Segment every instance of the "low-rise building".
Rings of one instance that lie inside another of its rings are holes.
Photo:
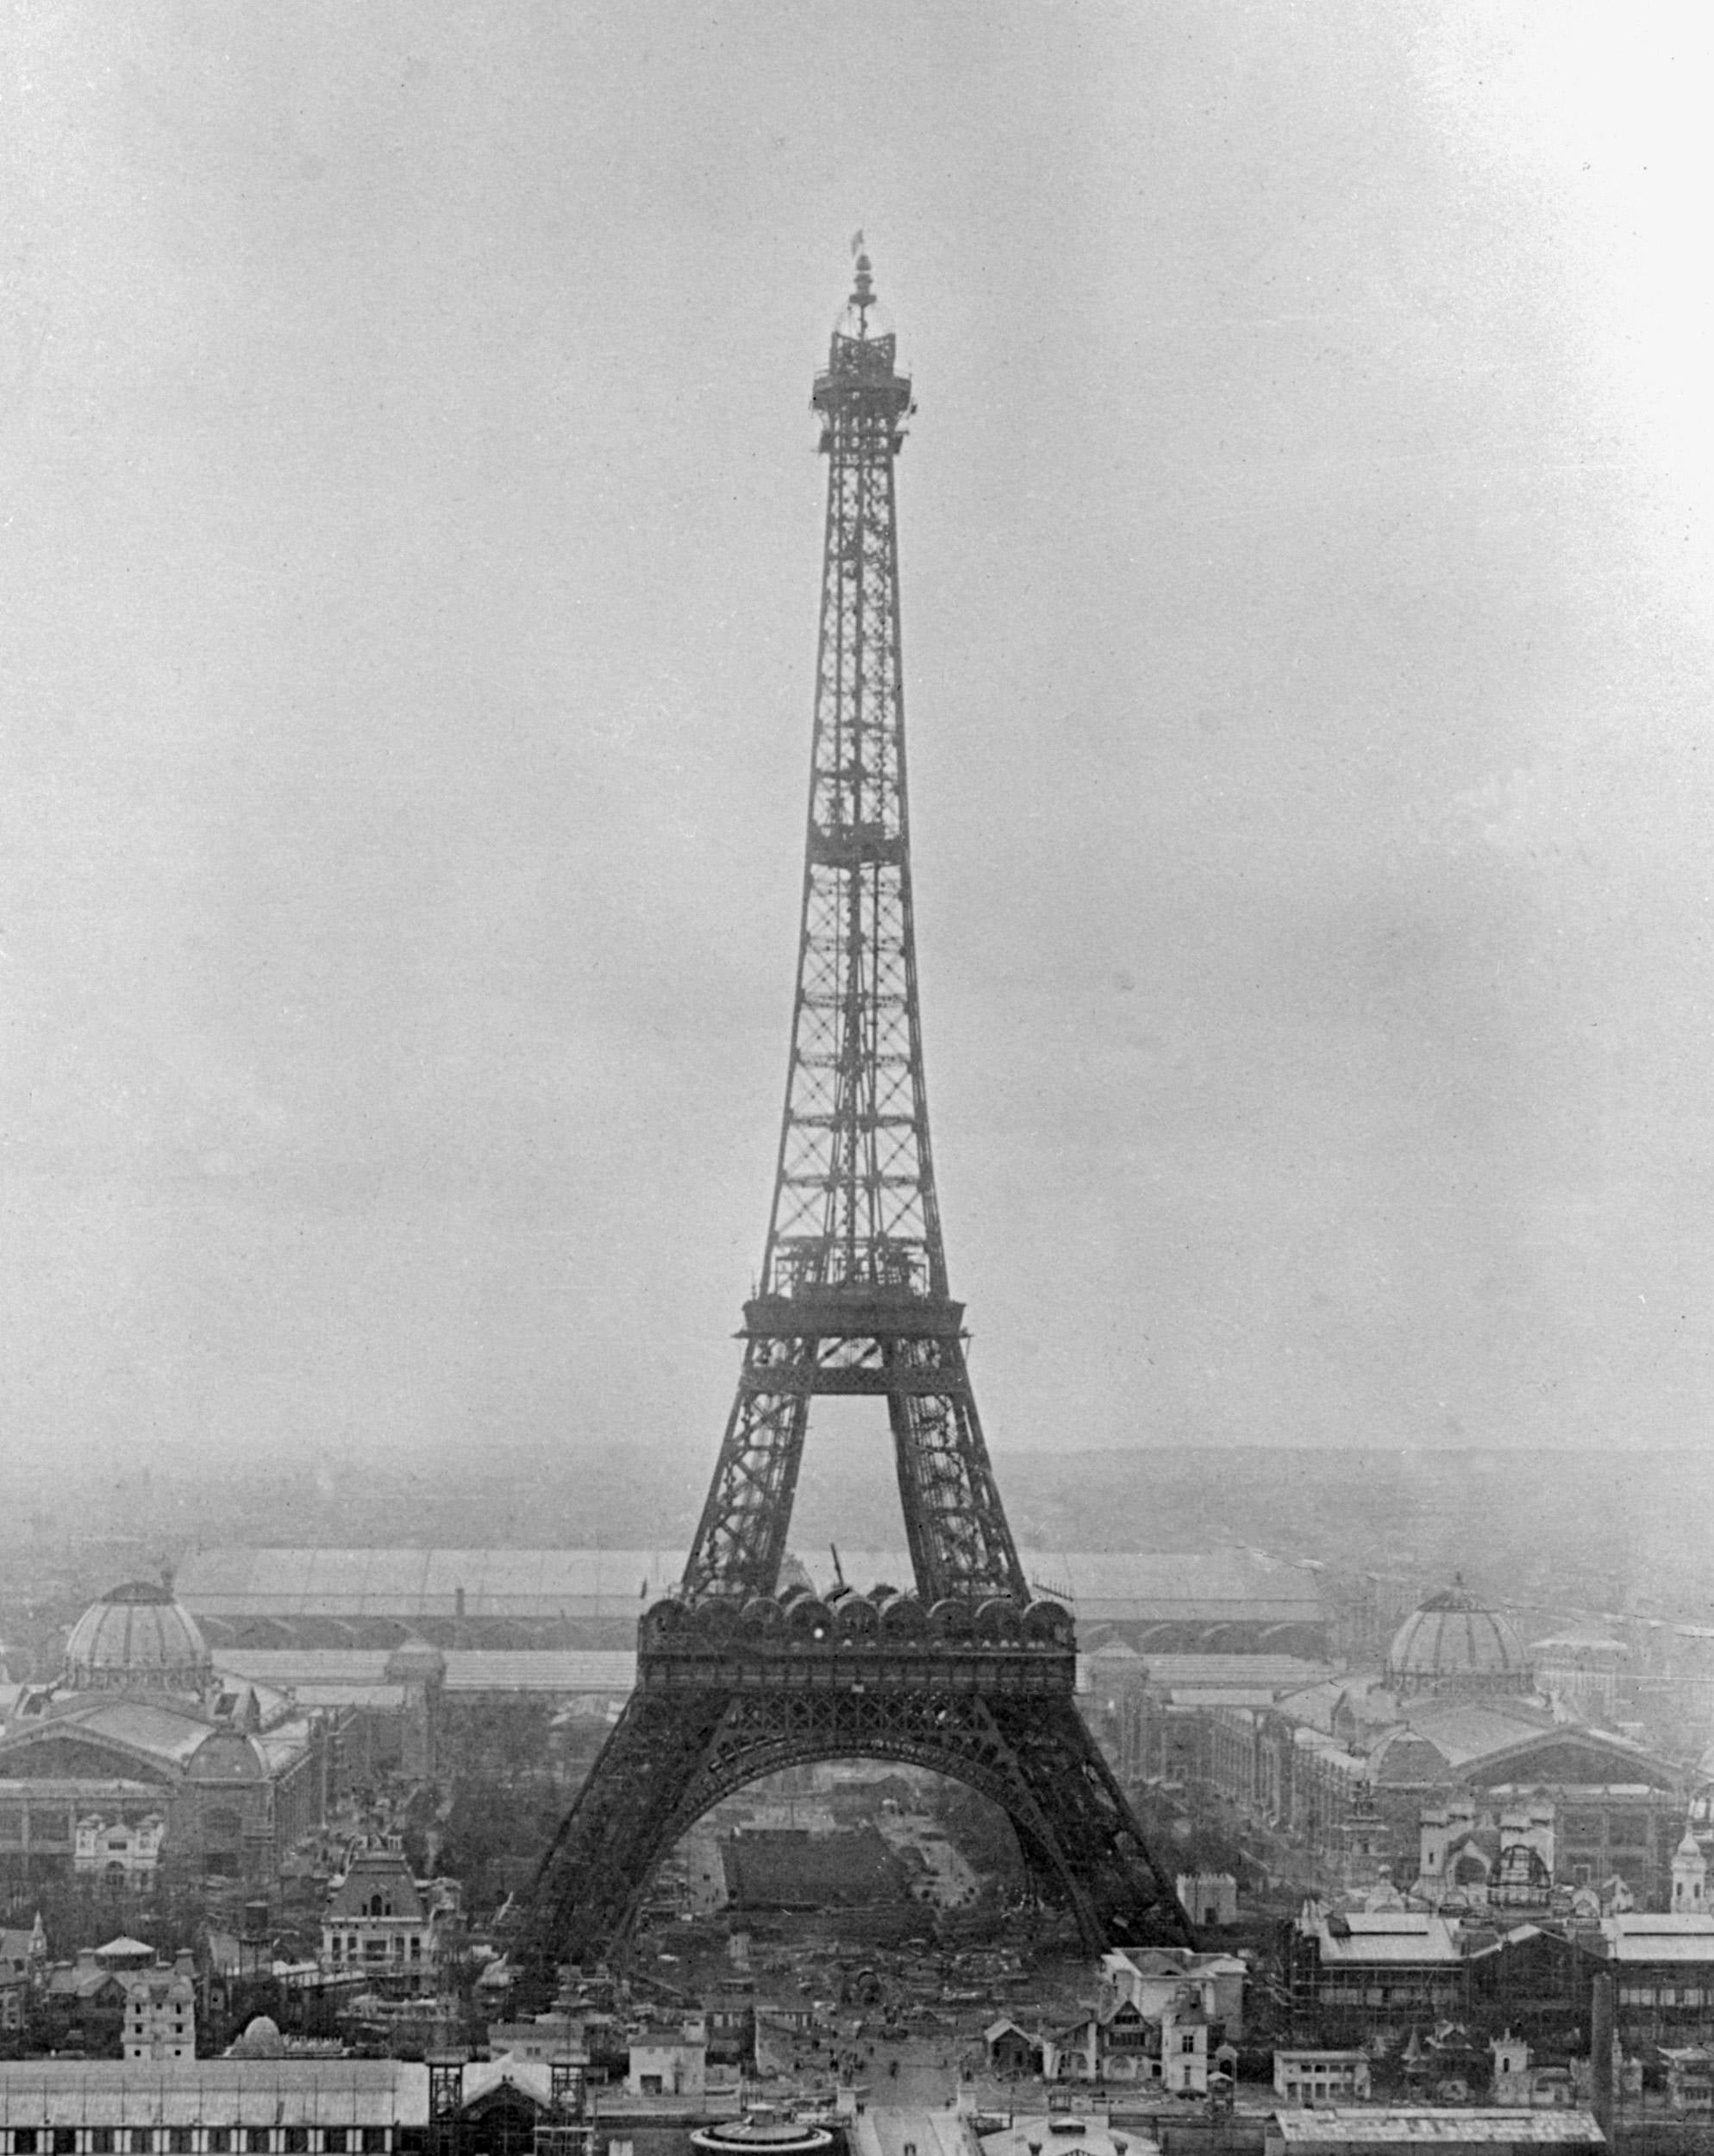
[[[1662,2048],[1661,2056],[1666,2066],[1668,2099],[1673,2109],[1680,2115],[1706,2116],[1714,2113],[1714,2052],[1705,2046]]]
[[[1561,1927],[1525,1922],[1490,1935],[1484,1931],[1469,1933],[1464,1937],[1470,2011],[1486,2027],[1542,2036],[1573,2024],[1586,2027],[1592,1983],[1598,1964],[1584,1927]]]
[[[128,1978],[154,1965],[155,1950],[146,1942],[122,1935],[97,1948],[79,1950],[74,1960],[49,1965],[44,1971],[41,1988],[47,2040],[53,2049],[78,2051],[90,2059],[121,2057]]]
[[[1455,1929],[1447,1918],[1412,1909],[1329,1913],[1310,1902],[1293,1927],[1286,1953],[1294,2021],[1328,2037],[1366,2038],[1376,2029],[1460,2016],[1467,1994],[1467,1968]]]
[[[1524,2156],[1528,2151],[1592,2152],[1605,2149],[1605,2140],[1591,2111],[1578,2109],[1538,2111],[1502,2108],[1404,2106],[1348,2109],[1331,2107],[1283,2109],[1269,2117],[1265,2132],[1265,2156],[1416,2156],[1416,2152],[1432,2147],[1437,2156]]]
[[[1578,2086],[1570,2068],[1563,2065],[1539,2065],[1534,2062],[1529,2043],[1509,2030],[1490,2042],[1493,2060],[1492,2094],[1495,2103],[1505,2108],[1561,2109],[1573,2107],[1578,2100]]]
[[[1200,1872],[1178,1875],[1175,1883],[1175,1894],[1194,1927],[1200,1929],[1222,1928],[1235,1924],[1238,1920],[1237,1880],[1229,1872]]]
[[[634,2040],[630,2046],[626,2084],[629,2092],[637,2096],[681,2096],[692,2102],[701,2101],[706,2087],[706,2031],[700,2021],[690,2021],[677,2035],[653,2033]]]
[[[1215,2029],[1206,2001],[1214,1987],[1183,1980],[1163,1997],[1149,1996],[1152,2011],[1140,2003],[1141,1986],[1125,1992],[1105,1990],[1095,2013],[1035,2040],[1041,2053],[1037,2066],[1021,2065],[1021,2071],[1039,2071],[1048,2079],[1151,2084],[1170,2094],[1206,2094],[1214,2062]],[[995,2023],[994,2031],[1013,2031],[1021,2046],[1031,2040],[1015,2023]]]
[[[331,1885],[322,1921],[322,1969],[329,1975],[358,1971],[394,1992],[434,1990],[438,1981],[444,1910],[430,1888],[415,1879],[401,1848],[395,1842],[361,1845],[351,1852],[344,1871]]]
[[[546,2064],[558,2059],[582,2058],[585,2054],[584,2019],[563,2014],[548,2014],[529,2020],[489,2023],[487,2032],[490,2052],[495,2056],[508,2055],[527,2063]]]
[[[194,1965],[191,1953],[183,1952],[172,1964],[126,1971],[122,1977],[125,1990],[122,2027],[122,2057],[127,2060],[146,2059],[186,2060],[196,2057],[196,1988]]]
[[[1597,1952],[1615,1977],[1615,2021],[1618,2034],[1629,2046],[1646,2042],[1679,2047],[1714,2042],[1714,1915],[1631,1913],[1610,1916],[1601,1921]]]
[[[395,2060],[325,2059],[80,2060],[33,2059],[0,2062],[0,2156],[392,2156],[410,2141],[420,2142],[428,2121],[428,2069],[421,2064]]]
[[[1107,2013],[1124,2002],[1135,2007],[1145,2021],[1157,2022],[1188,1987],[1194,1994],[1208,2021],[1218,2028],[1222,2040],[1237,2041],[1242,2035],[1247,1963],[1235,1954],[1156,1947],[1110,1952],[1102,1956],[1098,1969],[1098,2015]]]
[[[134,1821],[122,1816],[110,1820],[97,1812],[78,1820],[74,1835],[72,1869],[77,1877],[96,1877],[116,1885],[140,1885],[152,1879],[157,1868],[165,1833],[165,1820],[160,1813],[152,1811]]]
[[[1194,1988],[1187,1986],[1182,1995],[1170,2004],[1160,2020],[1159,2083],[1167,2094],[1176,2096],[1205,2095],[1208,2090],[1210,2060],[1209,2018]]]
[[[1585,1716],[1609,1726],[1621,1709],[1621,1691],[1631,1655],[1625,1642],[1606,1635],[1572,1633],[1533,1641],[1527,1651],[1538,1683],[1549,1695],[1561,1700]]]
[[[1195,1710],[1199,1728],[1192,1771],[1252,1820],[1291,1840],[1299,1850],[1332,1862],[1342,1848],[1344,1823],[1368,1799],[1369,1770],[1366,1759],[1348,1750],[1337,1738],[1292,1715],[1289,1695],[1277,1706],[1211,1705]]]
[[[1273,2088],[1286,2102],[1297,2104],[1322,2104],[1367,2100],[1371,2088],[1370,2062],[1367,2053],[1360,2048],[1334,2049],[1277,2048],[1273,2055]]]
[[[1035,2077],[1043,2072],[1044,2040],[1009,2017],[1001,2017],[984,2029],[985,2049],[990,2070],[1004,2080]]]

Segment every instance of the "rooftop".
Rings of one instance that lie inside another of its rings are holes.
[[[329,1920],[346,1921],[372,1914],[400,1921],[422,1921],[425,1915],[422,1899],[406,1859],[400,1852],[386,1850],[365,1849],[354,1852],[344,1874],[331,1884],[325,1910]],[[371,1904],[378,1902],[381,1906],[372,1910]]]
[[[21,1752],[34,1742],[83,1734],[182,1767],[216,1733],[213,1725],[194,1703],[165,1695],[143,1696],[135,1693],[97,1691],[72,1696],[40,1718],[15,1721],[6,1731],[7,1747]]]
[[[720,1842],[720,1855],[729,1894],[735,1903],[746,1907],[785,1908],[904,1898],[907,1890],[904,1866],[873,1825],[853,1832],[812,1835],[798,1830],[748,1829]]]
[[[1027,2156],[1031,2142],[1044,2149],[1056,2145],[1069,2155],[1074,2150],[1085,2156],[1118,2156],[1117,2142],[1104,2112],[1067,2114],[1058,2112],[1016,2116],[1010,2129],[980,2134],[982,2156]],[[949,2129],[941,2136],[939,2152],[931,2151],[931,2156],[942,2156],[959,2147],[954,2134],[960,2122],[948,2115],[934,2115],[945,2117]],[[1117,2129],[1117,2139],[1134,2147],[1143,2139],[1135,2128]],[[1078,2133],[1074,2140],[1061,2123],[1069,2116],[1076,2120]]]
[[[1401,1966],[1455,1965],[1461,1959],[1456,1931],[1450,1921],[1436,1915],[1403,1911],[1371,1914],[1358,1912],[1322,1919],[1315,1927],[1322,1963],[1330,1966],[1371,1966],[1383,1964]]]
[[[1536,2110],[1521,2108],[1317,2107],[1304,2111],[1282,2110],[1270,2116],[1269,2131],[1288,2145],[1331,2142],[1370,2147],[1379,2142],[1423,2144],[1487,2142],[1602,2147],[1605,2139],[1592,2113],[1576,2109]]]
[[[116,1588],[84,1612],[71,1632],[66,1651],[66,1670],[72,1685],[80,1689],[121,1690],[147,1688],[197,1694],[210,1672],[210,1651],[194,1618],[176,1601],[171,1590],[156,1582],[130,1582]]]
[[[428,2109],[427,2067],[397,2060],[313,2059],[210,2059],[126,2062],[31,2059],[0,2062],[0,2127],[197,2123],[228,2126],[423,2124]]]
[[[1436,1759],[1456,1774],[1471,1768],[1503,1769],[1512,1754],[1524,1771],[1517,1777],[1526,1790],[1547,1783],[1557,1789],[1668,1786],[1674,1777],[1671,1764],[1616,1733],[1556,1720],[1549,1711],[1522,1698],[1407,1702],[1404,1721],[1380,1739],[1369,1756],[1377,1780],[1409,1785],[1437,1776]],[[1484,1771],[1485,1786],[1494,1787],[1490,1771]]]
[[[513,1693],[628,1695],[635,1687],[635,1656],[632,1650],[446,1650],[437,1657],[444,1667],[443,1689],[447,1694]],[[295,1694],[300,1703],[402,1704],[403,1686],[387,1681],[387,1669],[394,1658],[389,1651],[369,1649],[258,1649],[222,1647],[217,1657],[218,1669],[238,1677]]]
[[[682,1551],[331,1549],[232,1545],[203,1551],[186,1559],[176,1583],[183,1601],[199,1616],[228,1618],[260,1615],[538,1617],[631,1616],[677,1586],[685,1559]],[[1203,1553],[1026,1551],[1020,1553],[1026,1574],[1045,1593],[1067,1595],[1085,1620],[1322,1623],[1326,1616],[1320,1589],[1309,1571],[1235,1550]],[[911,1567],[904,1551],[842,1551],[843,1574],[854,1583],[909,1582]]]
[[[1393,1688],[1406,1693],[1446,1689],[1528,1690],[1531,1671],[1511,1619],[1470,1592],[1459,1578],[1449,1587],[1429,1596],[1397,1631],[1387,1655],[1387,1677]]]
[[[1704,1915],[1673,1915],[1636,1912],[1609,1917],[1601,1921],[1602,1950],[1611,1960],[1645,1964],[1672,1963],[1705,1966],[1714,1963],[1714,1916]]]

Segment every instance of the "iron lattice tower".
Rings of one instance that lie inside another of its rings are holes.
[[[894,474],[911,386],[896,370],[894,337],[871,334],[872,272],[860,257],[853,298],[813,393],[829,465],[814,730],[796,1000],[779,1163],[759,1293],[745,1307],[745,1358],[734,1408],[684,1579],[691,1595],[776,1592],[812,1395],[885,1395],[916,1591],[929,1601],[977,1591],[1023,1597],[1026,1586],[994,1482],[965,1363],[961,1306],[950,1299],[930,1146],[919,1013],[910,880]]]
[[[774,1194],[758,1290],[745,1307],[743,1369],[681,1587],[641,1620],[637,1687],[544,1863],[525,1924],[522,1957],[541,1979],[553,1963],[598,1957],[628,1927],[660,1858],[720,1797],[781,1766],[853,1754],[906,1760],[963,1779],[1003,1805],[1036,1880],[1069,1905],[1085,1944],[1188,1940],[1186,1921],[1074,1705],[1075,1645],[1070,1613],[1026,1583],[991,1471],[966,1364],[962,1306],[950,1297],[929,1139],[916,968],[903,707],[895,471],[912,391],[897,368],[895,339],[874,328],[872,266],[860,254],[854,291],[813,392],[829,470],[797,995]],[[812,1398],[830,1394],[885,1397],[914,1588],[780,1591],[782,1563]]]

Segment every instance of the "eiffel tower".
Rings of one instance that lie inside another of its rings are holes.
[[[807,843],[789,1076],[773,1200],[758,1291],[744,1307],[742,1369],[716,1470],[679,1588],[641,1618],[636,1688],[544,1861],[524,1922],[520,1958],[541,1982],[555,1963],[595,1961],[625,1934],[659,1861],[700,1815],[741,1786],[791,1764],[870,1756],[925,1766],[976,1788],[1008,1813],[1037,1890],[1068,1908],[1085,1946],[1189,1942],[1187,1921],[1076,1708],[1071,1614],[1026,1582],[991,1471],[966,1366],[962,1305],[950,1297],[930,1147],[915,959],[901,668],[894,473],[912,392],[878,323],[870,259],[859,254],[854,290],[812,395],[829,465]],[[886,1401],[912,1576],[910,1584],[817,1593],[780,1577],[812,1397],[875,1395]]]

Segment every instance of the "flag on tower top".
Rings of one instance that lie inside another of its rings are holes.
[[[865,243],[863,232],[860,229],[853,235],[850,250],[854,257],[860,251]]]

